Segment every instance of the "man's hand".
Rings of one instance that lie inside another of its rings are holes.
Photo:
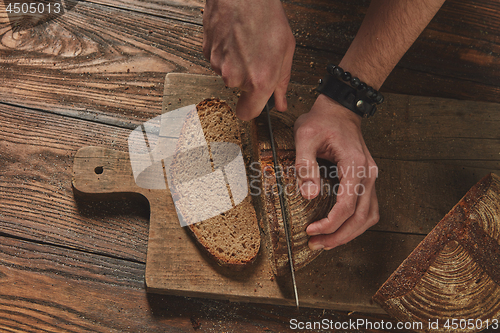
[[[308,244],[311,249],[330,249],[348,242],[361,234],[367,229],[377,223],[379,219],[378,203],[375,188],[375,182],[378,172],[377,167],[364,142],[361,131],[361,117],[325,96],[320,94],[310,112],[299,117],[295,124],[296,160],[296,169],[298,174],[299,184],[302,194],[305,198],[312,199],[318,195],[320,188],[320,175],[316,158],[322,158],[336,163],[340,181],[337,191],[337,201],[327,217],[313,223],[309,225],[306,231],[311,237]]]
[[[276,109],[283,112],[287,109],[286,92],[290,77],[292,63],[295,46],[295,41],[280,0],[207,0],[203,16],[204,37],[203,42],[203,50],[205,57],[209,60],[214,71],[221,76],[227,86],[240,88],[242,92],[236,107],[236,114],[240,119],[249,120],[258,116],[264,107],[270,96],[274,93]]]

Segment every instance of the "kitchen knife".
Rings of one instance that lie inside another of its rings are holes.
[[[278,187],[278,191],[281,210],[285,234],[291,273],[294,295],[297,308],[299,308],[299,303],[293,260],[291,246],[291,234],[290,229],[288,212],[285,208],[284,188],[283,184],[282,175],[282,171],[280,168],[277,158],[277,154],[274,139],[272,127],[270,114],[270,110],[274,107],[274,94],[268,101],[263,111],[266,111],[272,152],[273,157],[275,174],[276,180]]]

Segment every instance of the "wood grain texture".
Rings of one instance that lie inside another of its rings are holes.
[[[450,0],[445,2],[442,8],[400,62],[383,86],[381,90],[412,95],[429,96],[499,102],[498,93],[500,64],[498,60],[500,36],[498,2]],[[313,49],[317,51],[311,55],[309,62],[305,61],[307,56],[299,51],[296,57],[294,73],[296,79],[303,83],[316,84],[315,79],[306,73],[314,73],[314,77],[323,77],[325,61],[338,63],[354,37],[368,7],[369,1],[359,1],[351,2],[347,5],[341,1],[285,1],[284,5],[300,49],[306,50]]]
[[[0,98],[4,102],[105,122],[116,121],[135,124],[151,118],[151,113],[159,111],[164,74],[170,72],[210,73],[209,64],[201,53],[202,33],[201,1],[148,3],[137,1],[118,2],[111,0],[90,2],[72,2],[71,8],[62,15],[43,23],[24,29],[14,29],[5,12],[5,5],[0,3],[2,18],[0,25]],[[497,2],[471,2],[463,0],[446,1],[442,10],[389,78],[383,90],[415,95],[425,95],[498,102],[498,38],[499,32]],[[292,75],[293,82],[315,84],[322,75],[327,62],[338,62],[352,40],[366,10],[367,1],[345,3],[341,1],[302,2],[285,2],[285,7],[298,44]]]
[[[98,198],[73,197],[71,182],[72,159],[78,147],[95,145],[125,151],[128,130],[160,113],[165,72],[210,73],[209,65],[201,53],[201,1],[156,2],[97,0],[77,3],[61,16],[26,29],[14,28],[5,13],[5,2],[0,2],[0,103],[0,232],[2,236],[0,272],[1,328],[6,331],[39,331],[39,326],[51,331],[128,331],[133,332],[194,331],[280,332],[287,330],[291,312],[288,307],[231,303],[146,294],[142,288],[144,269],[133,264],[145,264],[148,233],[148,211],[144,201],[119,195],[116,201],[102,201]],[[387,91],[498,102],[498,2],[450,0],[422,36],[389,78],[384,87]],[[449,155],[445,145],[439,148],[450,159],[442,160],[423,145],[437,145],[440,139],[418,143],[418,137],[409,135],[410,146],[431,161],[464,164],[466,168],[438,168],[432,164],[396,161],[386,158],[395,147],[377,152],[391,175],[379,193],[388,195],[382,202],[397,208],[399,213],[386,216],[399,231],[410,223],[396,221],[401,216],[409,218],[417,212],[427,224],[418,226],[417,233],[423,232],[442,216],[439,198],[450,204],[453,200],[433,190],[429,182],[437,181],[456,197],[488,170],[497,168],[492,160],[483,161],[486,168],[476,168],[481,160],[468,160],[453,139],[448,142],[453,152]],[[337,1],[291,2],[284,3],[298,44],[292,76],[295,82],[314,84],[324,72],[324,64],[340,59],[361,20],[368,1],[352,2]],[[327,317],[336,320],[349,320],[358,316],[322,310],[301,309],[298,319],[311,320]],[[408,182],[415,191],[403,191],[395,185],[398,180]],[[314,34],[318,30],[311,22],[335,34]],[[461,143],[465,146],[483,139],[475,137]],[[416,204],[413,195],[425,198],[424,204]],[[404,143],[398,143],[399,154],[406,151]],[[488,121],[488,114],[471,121]],[[294,94],[293,103],[300,106],[299,96]],[[363,273],[365,268],[357,265],[353,270]],[[406,153],[398,156],[413,160],[413,156]],[[402,107],[389,113],[404,114]],[[125,277],[119,267],[128,267]],[[393,268],[389,267],[385,272],[387,277]],[[99,278],[110,283],[101,285]],[[83,262],[96,264],[77,266]],[[113,264],[102,264],[117,259]]]
[[[91,120],[112,118],[130,122],[151,118],[151,113],[160,110],[162,96],[164,72],[181,71],[207,72],[199,63],[199,52],[190,60],[188,55],[201,44],[201,27],[185,23],[180,25],[157,17],[79,1],[72,9],[56,19],[27,30],[13,31],[8,23],[4,23],[1,48],[3,66],[0,90],[3,101],[34,108],[43,109]]]
[[[126,198],[125,200],[104,202],[95,201],[85,204],[81,197],[75,200],[71,183],[71,177],[74,155],[78,149],[89,144],[102,145],[119,149],[126,149],[126,141],[129,131],[118,127],[102,125],[46,113],[2,105],[0,115],[0,122],[2,129],[0,136],[0,210],[1,232],[16,237],[99,253],[145,262],[145,257],[147,242],[148,212],[140,198]]]
[[[110,126],[42,112],[3,105],[0,113],[1,135],[1,202],[2,230],[12,235],[64,245],[72,244],[77,248],[107,253],[145,262],[148,233],[148,211],[135,200],[128,200],[124,203],[115,201],[104,203],[94,200],[89,206],[80,198],[74,201],[71,185],[71,171],[74,155],[79,148],[90,144],[123,151],[127,150],[126,139],[131,131],[115,126]],[[427,136],[424,127],[419,126],[417,130],[408,130],[419,124],[419,117],[411,122],[402,122],[396,127],[384,119],[378,125],[380,133],[373,128],[373,136],[398,130],[416,151],[424,151],[430,154],[411,156],[402,141],[399,149],[383,149],[391,140],[377,146],[377,140],[367,140],[377,159],[381,172],[377,185],[383,217],[376,229],[424,234],[432,229],[435,224],[460,198],[463,194],[485,174],[499,168],[480,168],[489,161],[467,160],[474,166],[467,167],[459,166],[465,161],[458,159],[456,167],[439,164],[454,162],[439,159],[440,155],[429,150],[429,146],[439,146],[441,138],[447,133],[434,132],[434,140],[421,140]],[[298,100],[300,96],[306,96],[307,86],[302,92],[295,85],[291,93],[291,112],[307,110],[307,99]],[[494,117],[493,113],[471,118],[477,120],[462,122],[469,128],[493,128],[494,122],[488,125],[488,121]],[[463,157],[468,145],[477,145],[480,139],[470,138],[459,145],[450,140],[450,151]],[[419,159],[423,156],[437,163],[399,162],[389,157],[404,153],[408,159]],[[184,102],[189,104],[198,98],[184,94],[176,98],[169,107],[177,108]],[[183,89],[172,81],[172,85],[177,91],[170,89],[166,94],[179,94],[190,90],[191,83],[187,82]],[[432,124],[431,118],[439,119],[439,114],[434,111],[423,116]],[[434,109],[428,103],[417,109],[423,112]],[[422,218],[416,224],[413,218],[417,214]],[[396,184],[407,183],[408,188]],[[210,86],[206,94],[211,97]],[[448,153],[444,144],[442,152]],[[444,100],[439,105],[446,105]],[[460,102],[448,101],[453,104]]]
[[[42,331],[59,332],[191,332],[283,332],[288,330],[292,309],[285,307],[237,303],[203,299],[147,294],[144,289],[144,264],[45,244],[38,244],[0,235],[0,330],[4,332],[38,332]],[[326,310],[302,309],[292,315],[300,321],[316,321],[321,318],[337,321],[362,319],[371,320],[391,320],[385,315],[374,316]]]
[[[18,237],[45,245],[52,244],[64,249],[68,248],[138,262],[145,264],[148,238],[148,212],[141,203],[129,199],[103,203],[98,197],[84,199],[78,196],[74,199],[71,187],[71,172],[74,154],[82,146],[97,145],[111,149],[126,151],[129,130],[114,126],[4,105],[0,113],[2,130],[1,137],[1,204],[0,217],[2,232],[6,235]],[[377,227],[383,230],[407,231],[425,234],[444,213],[445,205],[450,205],[466,191],[467,184],[474,183],[487,169],[445,166],[433,163],[407,162],[380,158],[378,163],[382,170],[378,185],[381,207],[382,220]],[[387,243],[385,238],[381,239],[378,231],[366,235],[366,240],[360,238],[360,248],[357,243],[333,255],[338,261],[327,263],[345,274],[339,281],[354,281],[354,286],[366,283],[365,277],[370,270],[378,272],[380,285],[390,274],[396,266],[388,266],[381,272],[372,250],[363,246],[372,237],[380,240],[381,246],[390,246],[379,257],[387,256],[390,265],[396,265],[407,255],[400,251],[400,243],[408,244],[408,254],[419,240],[410,243],[399,238]],[[300,100],[299,88],[292,86],[291,99],[294,109],[307,110],[307,99]],[[334,299],[352,299],[354,287],[346,288],[338,286],[330,296]],[[370,290],[375,291],[378,286],[376,281],[371,287],[364,287],[355,293],[373,308],[369,302]],[[183,95],[178,95],[168,107],[172,107],[191,102]],[[330,279],[318,267],[317,280],[319,285]],[[336,304],[335,307],[352,309],[347,304]],[[409,184],[407,191],[396,184]],[[416,143],[418,139],[417,130],[412,132]],[[415,223],[415,214],[421,217],[421,221]],[[187,82],[183,91],[191,91]],[[18,275],[24,279],[33,279],[29,276]],[[212,87],[205,92],[210,96]],[[170,90],[167,94],[180,94]],[[394,253],[400,253],[401,257],[394,257]],[[369,263],[374,266],[365,266],[362,262]],[[314,295],[313,290],[304,293]],[[366,255],[366,260],[358,260]],[[305,93],[309,87],[303,87]],[[11,305],[21,301],[17,299]],[[344,251],[349,255],[343,256]]]
[[[439,98],[434,98],[389,94],[387,100],[387,104],[381,107],[376,117],[371,118],[364,124],[363,133],[369,149],[374,157],[407,160],[434,161],[441,161],[445,163],[465,166],[490,168],[496,170],[500,169],[500,134],[498,130],[500,126],[500,104],[468,101],[461,101]]]
[[[500,123],[500,104],[403,95],[386,93],[386,102],[380,106],[376,117],[366,119],[362,126],[364,138],[371,153],[376,159],[435,162],[459,166],[500,170],[500,134],[498,130]],[[227,101],[232,108],[236,105],[238,90],[225,88],[218,77],[199,78],[202,76],[172,73],[166,77],[163,111],[175,109],[185,105],[196,104],[200,99],[212,97],[219,90],[218,97]],[[289,107],[287,112],[297,116],[308,111],[313,105],[315,94],[311,85],[290,84],[287,95]]]
[[[490,320],[500,318],[500,269],[498,265],[498,257],[500,253],[500,238],[497,230],[500,223],[500,177],[494,174],[490,174],[477,183],[425,238],[379,290],[374,298],[386,311],[401,321],[417,321],[425,323],[437,320],[443,325],[447,319],[456,318]],[[482,329],[468,327],[452,331],[456,332],[469,332],[478,331]],[[441,326],[440,331],[451,331]],[[428,327],[422,331],[430,331]]]
[[[148,198],[151,213],[145,279],[149,292],[184,296],[201,297],[283,305],[294,305],[291,293],[289,277],[275,278],[273,269],[267,256],[260,255],[253,264],[241,271],[236,271],[218,266],[200,250],[185,229],[180,227],[174,206],[168,190],[149,190],[138,187],[135,183],[127,153],[96,147],[87,147],[79,150],[75,156],[73,185],[77,191],[89,195],[101,194],[140,193]],[[366,234],[367,240],[360,239],[342,250],[325,253],[297,274],[297,283],[299,287],[302,306],[344,310],[351,309],[362,311],[377,312],[378,308],[370,304],[366,295],[367,289],[374,291],[394,265],[402,260],[422,237],[410,235],[403,237],[403,247],[401,236]],[[373,262],[372,254],[381,259],[380,252],[389,253],[397,246],[399,254],[389,263]],[[357,276],[350,273],[353,266],[359,267],[372,277],[369,282],[363,279],[364,274]],[[352,256],[358,249],[371,253],[366,260],[362,260],[362,255]],[[347,277],[334,283],[323,281],[334,275]],[[345,281],[351,283],[358,278],[361,288],[353,284],[350,288],[346,288]],[[262,248],[269,248],[268,239],[263,239]],[[338,257],[343,258],[343,263],[337,264]],[[102,168],[102,172],[94,172],[96,167]],[[368,248],[360,244],[371,244]]]
[[[37,331],[39,327],[55,330],[68,326],[74,331],[108,331],[153,332],[166,330],[190,331],[199,325],[205,330],[250,332],[268,330],[279,332],[286,329],[289,318],[289,308],[246,305],[205,300],[190,300],[169,296],[146,295],[143,286],[148,230],[147,215],[143,203],[118,197],[119,201],[103,202],[98,197],[74,198],[70,183],[73,157],[77,149],[88,144],[95,144],[111,148],[125,150],[128,130],[37,111],[3,106],[2,111],[1,187],[0,212],[1,230],[7,242],[17,242],[11,237],[24,238],[23,245],[8,245],[11,254],[1,256],[7,268],[2,268],[2,283],[9,287],[0,288],[3,307],[2,328],[9,329],[21,326],[23,331]],[[309,313],[311,320],[323,316],[323,312],[303,309],[296,317]],[[126,267],[129,277],[122,276],[114,266]],[[100,278],[108,282],[113,272],[118,275],[106,285],[101,286]],[[75,264],[85,260],[96,263],[89,266]],[[336,319],[337,313],[327,311],[326,315]],[[108,261],[115,262],[109,269],[103,263]],[[120,281],[125,288],[112,287]],[[28,259],[20,259],[24,250]],[[90,279],[85,272],[95,273]],[[46,264],[45,270],[36,270]],[[113,315],[123,312],[127,315]],[[385,274],[391,273],[389,267]]]
[[[132,0],[128,1],[106,0],[91,0],[89,2],[115,8],[123,9],[129,11],[142,13],[174,20],[181,22],[186,22],[201,25],[204,5],[204,0],[160,0],[152,2],[148,1]]]
[[[2,270],[2,282],[5,287],[0,289],[3,307],[2,327],[8,329],[21,326],[23,331],[36,331],[41,327],[51,330],[69,325],[73,331],[139,331],[152,332],[165,330],[192,331],[192,325],[214,330],[257,331],[268,329],[279,332],[285,329],[289,318],[287,307],[277,316],[278,307],[249,306],[162,296],[146,295],[143,289],[144,268],[148,227],[146,216],[147,212],[140,203],[121,199],[110,203],[102,202],[96,197],[83,200],[80,196],[74,200],[70,183],[74,151],[83,145],[91,143],[117,149],[125,149],[123,138],[130,133],[122,129],[41,112],[3,106],[2,111],[2,142],[1,203],[0,217],[2,234],[9,237],[5,241],[12,242],[12,237],[25,238],[24,245],[13,245],[9,256],[3,254],[2,261],[8,267]],[[120,275],[103,287],[95,280],[104,279],[109,282],[109,275],[119,271],[115,267],[105,268],[103,262],[115,260],[120,267],[134,267],[125,288],[117,289],[112,285],[128,279]],[[83,261],[82,256],[96,264],[88,266],[74,264]],[[20,261],[22,251],[28,252],[26,260]],[[312,312],[312,319],[322,316],[321,312]],[[85,272],[95,272],[91,278],[84,276]],[[48,264],[43,271],[36,269]],[[128,315],[113,316],[121,312]],[[17,259],[11,262],[7,257]],[[65,266],[72,271],[64,271]]]

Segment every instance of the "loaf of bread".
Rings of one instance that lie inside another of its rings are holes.
[[[453,207],[391,275],[372,298],[389,314],[401,322],[425,323],[416,332],[432,332],[434,328],[426,323],[435,323],[436,331],[459,332],[479,332],[486,328],[485,322],[500,319],[500,177],[491,172],[473,186],[457,204]],[[458,318],[462,321],[481,323],[481,325],[461,325],[453,329],[441,329],[444,323],[452,323],[451,318]]]
[[[223,101],[216,99],[207,99],[197,105],[185,120],[178,142],[178,152],[171,165],[172,177],[170,188],[180,217],[202,249],[223,266],[243,267],[254,260],[258,254],[263,236],[267,256],[276,275],[289,274],[288,254],[276,179],[267,122],[264,114],[255,121],[245,122],[238,120],[228,105]],[[284,113],[273,113],[272,121],[280,168],[283,172],[285,207],[291,226],[293,260],[295,269],[303,268],[322,252],[310,250],[307,244],[309,238],[305,231],[309,224],[326,216],[335,202],[334,188],[335,180],[325,171],[322,175],[323,188],[319,196],[311,201],[302,197],[297,186],[297,176],[294,168],[295,160],[295,150],[293,130],[294,118]],[[333,165],[323,162],[323,170]],[[239,158],[243,167],[233,162]],[[210,208],[205,204],[210,201]]]
[[[278,276],[289,274],[290,269],[287,246],[279,197],[279,190],[285,194],[285,213],[288,217],[290,225],[292,253],[295,271],[303,268],[318,256],[323,250],[311,250],[308,246],[309,237],[306,232],[307,226],[311,223],[326,217],[336,201],[335,186],[338,180],[331,175],[335,174],[334,165],[326,161],[319,161],[321,172],[321,179],[322,185],[320,193],[316,198],[309,200],[303,199],[297,184],[297,171],[295,167],[295,149],[293,127],[296,118],[286,113],[272,113],[271,118],[279,167],[283,182],[283,188],[277,188],[274,164],[267,121],[267,115],[263,114],[256,119],[258,141],[256,144],[258,148],[254,158],[260,168],[259,172],[254,172],[249,176],[254,179],[256,174],[260,175],[262,194],[254,198],[255,203],[262,228],[262,235],[266,238],[267,250],[274,273]]]

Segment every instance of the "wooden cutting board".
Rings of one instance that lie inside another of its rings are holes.
[[[271,271],[270,264],[264,255],[260,255],[254,263],[243,271],[236,272],[217,266],[197,247],[188,233],[179,224],[172,199],[168,190],[151,190],[140,188],[135,184],[128,153],[97,147],[85,147],[77,152],[74,165],[74,187],[76,191],[93,195],[102,194],[107,195],[127,193],[139,193],[149,201],[151,214],[146,270],[146,285],[149,292],[170,294],[194,297],[203,297],[285,305],[295,305],[289,278],[275,279]],[[297,284],[301,306],[376,313],[384,311],[370,300],[376,291],[425,236],[421,234],[394,232],[393,227],[399,221],[389,220],[379,222],[378,229],[366,232],[355,240],[339,248],[325,252],[309,266],[297,272]],[[238,91],[227,88],[219,77],[182,74],[168,74],[166,78],[162,112],[167,112],[186,105],[195,104],[205,98],[216,97],[224,99],[232,106],[236,104]],[[378,190],[385,193],[382,197],[394,196],[393,186],[399,187],[409,174],[422,175],[421,171],[425,170],[426,179],[422,179],[422,184],[434,183],[438,185],[456,172],[463,174],[465,169],[426,163],[387,161],[377,161],[380,168],[385,170],[378,180]],[[289,111],[296,115],[307,112],[315,100],[311,87],[291,84],[289,95]],[[429,186],[414,186],[407,197],[398,198],[396,206],[412,205],[429,192]],[[451,186],[443,201],[430,203],[435,207],[428,207],[431,216],[445,202],[458,198],[464,194],[458,186]],[[396,217],[391,210],[394,205],[381,203],[381,216]],[[424,210],[417,219],[425,220],[427,214]],[[469,174],[482,173],[475,169]],[[469,178],[468,183],[478,180]],[[397,226],[403,231],[405,226]]]

